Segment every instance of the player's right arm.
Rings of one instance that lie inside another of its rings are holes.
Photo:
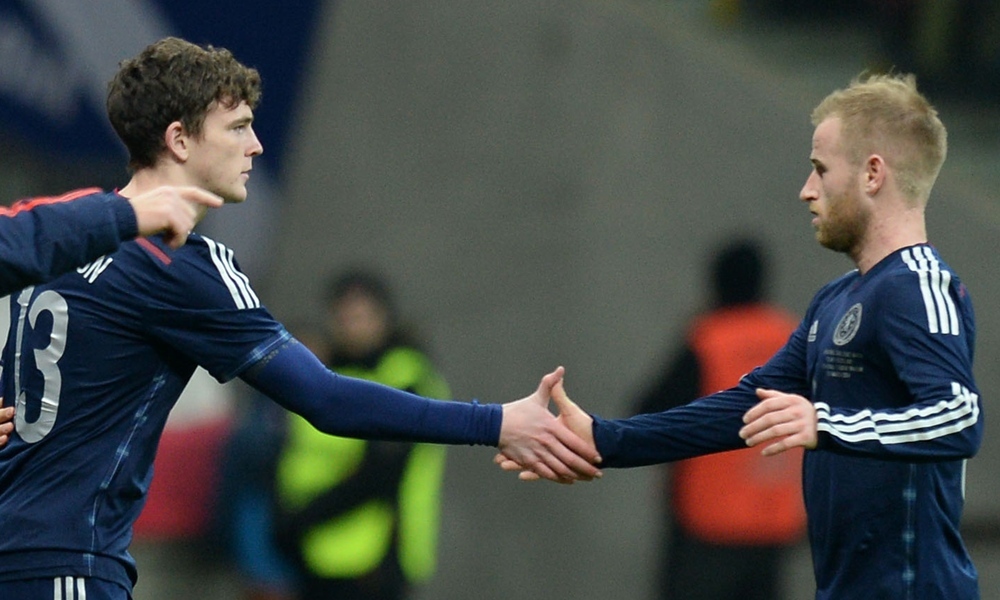
[[[301,344],[293,340],[274,350],[240,377],[286,408],[306,418],[314,427],[328,434],[365,439],[496,446],[509,456],[546,479],[567,483],[578,479],[589,480],[599,475],[596,450],[555,419],[547,407],[552,388],[563,377],[561,368],[545,376],[534,394],[520,400],[502,405],[433,400],[373,382],[342,376],[329,370]]]
[[[221,383],[238,377],[325,433],[354,438],[454,444],[494,445],[543,477],[566,482],[598,476],[596,449],[557,421],[547,408],[553,386],[563,377],[561,367],[543,377],[536,391],[525,398],[502,405],[434,400],[376,383],[334,374],[279,324],[262,305],[229,249],[208,237],[196,236],[195,241],[174,252],[167,249],[158,237],[121,251],[118,269],[129,269],[128,290],[148,297],[140,319],[146,331],[208,371]],[[143,267],[122,264],[129,258],[142,262]]]

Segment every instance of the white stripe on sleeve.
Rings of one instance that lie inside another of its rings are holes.
[[[847,443],[870,441],[875,441],[886,445],[924,441],[939,438],[964,430],[977,422],[980,414],[978,395],[956,382],[951,382],[953,397],[930,406],[915,408],[900,412],[879,412],[866,409],[850,415],[832,413],[828,404],[821,402],[815,403],[818,421],[817,428]]]

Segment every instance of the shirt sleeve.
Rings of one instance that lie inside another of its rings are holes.
[[[303,345],[292,339],[270,353],[241,375],[245,381],[289,410],[302,416],[318,429],[328,434],[365,439],[496,446],[499,441],[502,413],[500,405],[434,400],[369,381],[339,375],[329,370]]]
[[[501,406],[431,399],[376,383],[334,374],[288,332],[261,304],[247,277],[241,272],[230,248],[195,233],[184,246],[173,251],[157,239],[139,240],[132,249],[144,253],[145,267],[128,272],[134,279],[130,289],[149,290],[141,318],[144,327],[170,349],[170,353],[201,366],[222,383],[238,376],[268,397],[301,416],[325,433],[347,437],[432,443],[498,445],[502,416]]]
[[[821,447],[839,452],[910,461],[959,459],[974,456],[981,444],[983,424],[978,392],[972,373],[973,346],[975,334],[973,312],[966,288],[946,269],[927,272],[907,272],[886,280],[879,294],[880,302],[876,319],[879,345],[885,353],[883,360],[896,375],[884,378],[884,389],[877,390],[879,396],[897,400],[889,404],[860,409],[838,407],[816,402]]]
[[[194,233],[182,247],[173,250],[158,236],[138,239],[135,243],[126,244],[122,252],[137,255],[134,259],[142,265],[125,269],[128,282],[125,289],[139,297],[129,304],[140,308],[136,318],[146,332],[170,348],[171,356],[181,357],[202,367],[222,384],[236,377],[290,339],[290,335],[262,304],[248,278],[240,269],[232,250],[221,244]]]
[[[804,320],[784,346],[765,364],[743,377],[736,386],[658,413],[639,414],[626,419],[607,420],[594,415],[593,431],[598,451],[603,458],[602,465],[609,468],[642,466],[670,462],[723,451],[746,448],[745,441],[739,437],[743,416],[758,400],[756,394],[758,388],[776,389],[808,396],[808,384],[804,376],[807,328]]]
[[[122,241],[136,237],[138,230],[135,214],[127,200],[114,194],[101,193],[96,189],[88,189],[53,198],[37,198],[18,202],[8,208],[0,208],[0,295],[6,295],[30,285],[40,283],[78,267],[116,249]]]

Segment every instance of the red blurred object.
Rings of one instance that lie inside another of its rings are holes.
[[[206,534],[210,528],[218,490],[221,450],[231,430],[231,418],[225,417],[173,428],[167,427],[162,435],[154,465],[154,475],[144,509],[134,526],[134,538],[146,540],[172,540],[197,538]]]

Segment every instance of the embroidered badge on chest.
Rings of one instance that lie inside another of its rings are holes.
[[[835,328],[833,336],[833,343],[838,346],[842,346],[850,342],[855,336],[860,326],[862,315],[862,305],[859,302],[850,308],[842,318]]]

